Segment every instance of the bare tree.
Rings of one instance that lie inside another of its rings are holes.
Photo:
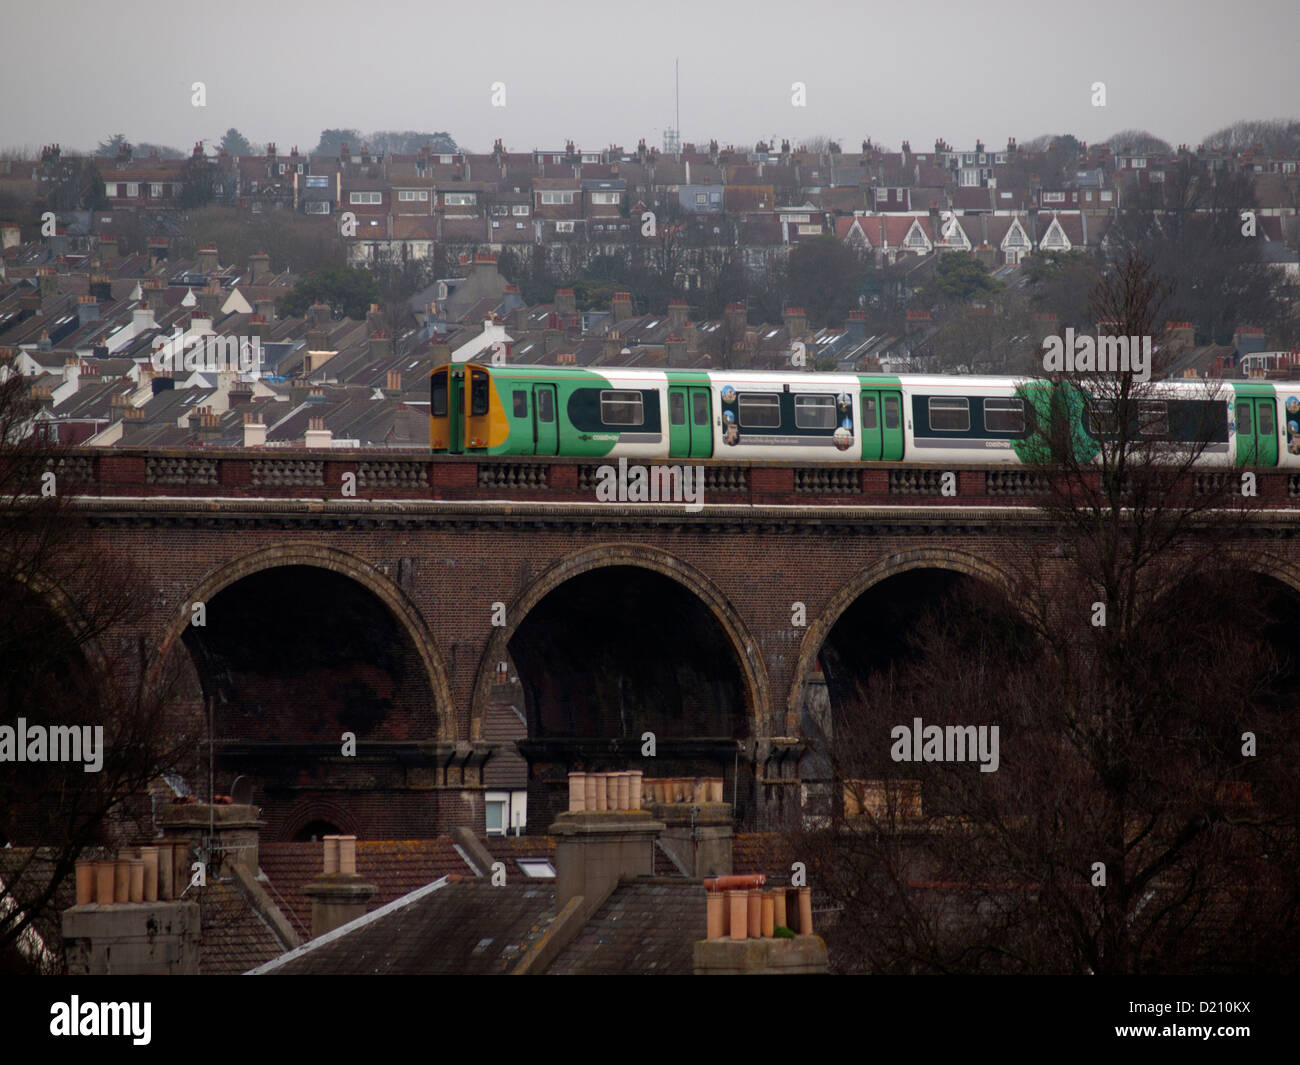
[[[31,925],[57,928],[56,895],[81,854],[90,846],[112,842],[119,833],[141,834],[145,826],[132,823],[134,802],[163,771],[184,765],[196,739],[171,712],[178,667],[152,670],[147,647],[128,635],[158,592],[147,575],[85,544],[83,519],[74,501],[79,456],[43,442],[37,433],[39,408],[9,360],[0,363],[0,727],[6,762],[0,776],[0,843],[7,844],[0,881],[0,967],[25,967],[17,947]],[[53,762],[52,729],[77,729],[79,744],[65,739],[64,760]]]
[[[841,968],[872,971],[1125,972],[1288,971],[1300,960],[1300,890],[1296,876],[1299,791],[1291,767],[1300,751],[1294,664],[1282,635],[1300,616],[1297,598],[1253,574],[1238,545],[1252,522],[1242,476],[1205,466],[1209,457],[1227,457],[1224,397],[1217,382],[1175,398],[1136,372],[1102,374],[1071,370],[1022,388],[1031,432],[1030,469],[1042,503],[1019,536],[1029,548],[1001,587],[960,580],[922,611],[880,595],[873,631],[833,638],[822,652],[837,716],[830,756],[842,800],[828,828],[803,832],[799,845],[842,914],[830,938]],[[1169,287],[1141,256],[1131,254],[1109,271],[1095,292],[1094,311],[1106,334],[1154,336]],[[939,726],[939,756],[915,760],[908,726],[917,721]],[[951,764],[953,739],[974,745],[977,735],[982,765]]]

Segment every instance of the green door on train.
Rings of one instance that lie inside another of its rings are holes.
[[[1278,459],[1278,437],[1276,421],[1276,398],[1272,390],[1258,385],[1235,386],[1234,415],[1236,438],[1236,464],[1240,466],[1276,466]]]
[[[668,394],[670,456],[684,458],[711,458],[713,440],[710,389],[705,385],[669,385]]]
[[[904,437],[902,421],[902,395],[900,391],[889,389],[862,389],[861,394],[861,417],[862,459],[868,461],[901,461],[904,450]]]
[[[533,389],[533,426],[535,446],[534,453],[538,455],[557,455],[559,450],[559,440],[558,423],[556,416],[556,386],[552,384],[534,384]]]

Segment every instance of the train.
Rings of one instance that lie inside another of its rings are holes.
[[[430,384],[430,441],[434,454],[698,460],[795,461],[802,463],[1027,464],[1042,460],[1045,435],[1041,427],[1066,385],[1038,378],[931,374],[871,374],[571,367],[453,363],[433,369]],[[1196,447],[1196,465],[1300,467],[1300,381],[1168,379],[1142,386],[1130,438],[1147,438],[1171,452]],[[1090,459],[1110,431],[1101,400],[1081,402],[1066,402],[1077,447]]]

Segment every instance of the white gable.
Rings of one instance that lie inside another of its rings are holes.
[[[1053,219],[1039,245],[1041,250],[1071,251],[1072,245],[1061,226],[1057,217],[1053,215]]]

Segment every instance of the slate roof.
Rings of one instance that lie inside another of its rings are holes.
[[[197,893],[200,910],[200,953],[199,972],[204,975],[241,973],[281,955],[288,946],[279,939],[269,924],[256,912],[234,881],[209,881],[207,888]]]
[[[438,880],[394,902],[392,906],[371,913],[288,954],[264,971],[278,975],[373,974],[406,975],[474,975],[507,973],[524,951],[539,939],[555,916],[555,892],[550,880],[515,881],[496,887],[485,881],[453,882]]]
[[[616,975],[620,974],[669,975],[690,975],[693,971],[693,944],[706,936],[706,894],[700,881],[674,882],[657,879],[646,879],[621,883],[576,937],[546,970],[550,975]]]

